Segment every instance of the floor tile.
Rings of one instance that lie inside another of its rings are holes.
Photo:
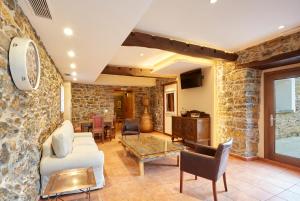
[[[105,164],[104,169],[106,181],[106,186],[99,190],[92,191],[92,201],[203,201],[213,201],[212,186],[211,181],[199,177],[195,181],[193,175],[186,173],[184,175],[184,182],[183,193],[179,193],[179,167],[175,166],[176,162],[176,158],[168,158],[156,161],[145,163],[145,174],[143,177],[139,176],[139,170],[136,158],[132,155],[125,155],[124,150],[119,142],[118,137],[110,142],[98,143],[99,149],[103,150],[105,155]],[[234,158],[230,158],[227,170],[227,174],[228,192],[225,192],[222,177],[217,183],[217,195],[219,201],[250,201],[267,200],[271,201],[294,200],[300,201],[300,172],[288,169],[261,161],[253,161],[247,162]],[[66,201],[84,201],[84,195],[80,194],[64,196]],[[170,137],[157,133],[151,134],[170,141]]]

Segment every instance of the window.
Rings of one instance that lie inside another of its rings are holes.
[[[295,92],[295,78],[291,78],[287,79],[275,80],[275,93],[276,109],[276,113],[280,113],[295,112],[296,107],[295,106],[296,99]]]
[[[175,97],[173,92],[171,93],[167,93],[166,96],[166,100],[167,108],[166,106],[167,112],[173,112],[175,111],[174,104],[174,97]]]

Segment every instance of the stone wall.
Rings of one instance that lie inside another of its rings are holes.
[[[217,104],[216,109],[217,115],[216,124],[217,122],[216,137],[216,142],[222,142],[230,137],[234,137],[234,143],[232,152],[243,157],[251,157],[257,155],[259,138],[258,128],[260,87],[261,71],[247,68],[241,69],[238,65],[256,61],[267,59],[276,55],[293,51],[300,50],[300,32],[274,39],[238,52],[239,57],[236,63],[218,61],[215,63],[216,77],[216,91]],[[291,122],[296,123],[296,121],[291,120]]]
[[[276,115],[276,131],[275,129],[276,135],[276,139],[291,137],[296,136],[300,136],[300,78],[296,78],[295,82],[296,86],[295,88],[296,92],[296,112],[278,113]]]
[[[216,72],[217,108],[217,117],[216,142],[222,142],[231,137],[234,139],[234,142],[232,150],[233,153],[244,157],[248,157],[255,156],[257,153],[259,136],[258,131],[259,103],[259,99],[260,79],[261,75],[260,71],[249,69],[237,69],[235,63],[228,63],[219,61],[221,62],[216,62]]]
[[[238,52],[239,58],[238,56],[237,64],[241,64],[248,63],[254,61],[258,61],[270,58],[270,57],[281,54],[298,50],[300,50],[300,32],[298,32],[293,34],[273,39],[274,40],[267,41],[261,44],[246,49]]]
[[[105,121],[112,121],[114,113],[114,90],[122,88],[123,89],[127,89],[133,91],[135,95],[135,117],[139,119],[143,113],[143,109],[142,100],[144,95],[149,97],[150,93],[150,87],[137,87],[115,86],[92,85],[82,84],[78,84],[72,83],[72,119],[73,123],[77,123],[81,121],[88,121],[92,114],[98,114],[104,117]],[[104,111],[107,110],[107,113]]]
[[[152,116],[155,131],[163,132],[163,84],[176,80],[174,79],[165,79],[161,78],[156,80],[156,86],[150,87],[137,87],[115,86],[92,85],[80,84],[72,83],[72,119],[73,123],[77,123],[81,121],[86,121],[90,118],[91,114],[99,114],[105,118],[105,120],[110,121],[113,119],[114,111],[114,90],[119,88],[130,90],[134,92],[135,96],[135,117],[140,120],[142,113],[143,115],[144,108],[142,104],[143,97],[145,96],[149,97],[150,101],[150,111],[149,111]],[[107,108],[107,113],[103,112]]]
[[[63,81],[55,66],[28,20],[19,7],[15,6],[14,1],[6,1],[0,1],[0,200],[11,201],[26,201],[35,200],[39,194],[40,186],[39,164],[41,155],[41,145],[49,135],[62,121],[62,116],[60,112],[60,86]],[[40,85],[38,89],[34,91],[21,91],[16,88],[9,73],[8,58],[8,52],[11,39],[16,36],[31,38],[36,44],[39,50],[41,61],[41,76]]]

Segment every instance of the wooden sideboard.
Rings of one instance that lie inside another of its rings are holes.
[[[173,116],[172,119],[172,139],[174,142],[174,138],[182,138],[184,142],[191,143],[198,143],[208,145],[210,145],[210,119],[209,117],[197,118],[187,117]]]

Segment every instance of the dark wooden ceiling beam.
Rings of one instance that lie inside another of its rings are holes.
[[[238,68],[252,68],[262,70],[273,68],[281,66],[289,65],[293,64],[300,63],[300,50],[296,50],[291,52],[279,54],[264,60],[259,61],[255,61],[239,65],[238,64]]]
[[[127,76],[143,77],[156,78],[176,78],[176,76],[170,75],[162,75],[153,73],[151,69],[139,68],[125,67],[121,66],[123,67],[108,65],[107,65],[102,72],[102,74],[118,75]]]
[[[173,52],[189,56],[206,58],[215,59],[220,59],[230,61],[236,61],[238,57],[238,55],[234,53],[230,53],[223,51],[215,49],[202,46],[195,45],[173,40],[167,38],[161,37],[139,32],[131,32],[131,33],[123,43],[122,45],[125,46],[135,46],[148,48],[152,48]]]

